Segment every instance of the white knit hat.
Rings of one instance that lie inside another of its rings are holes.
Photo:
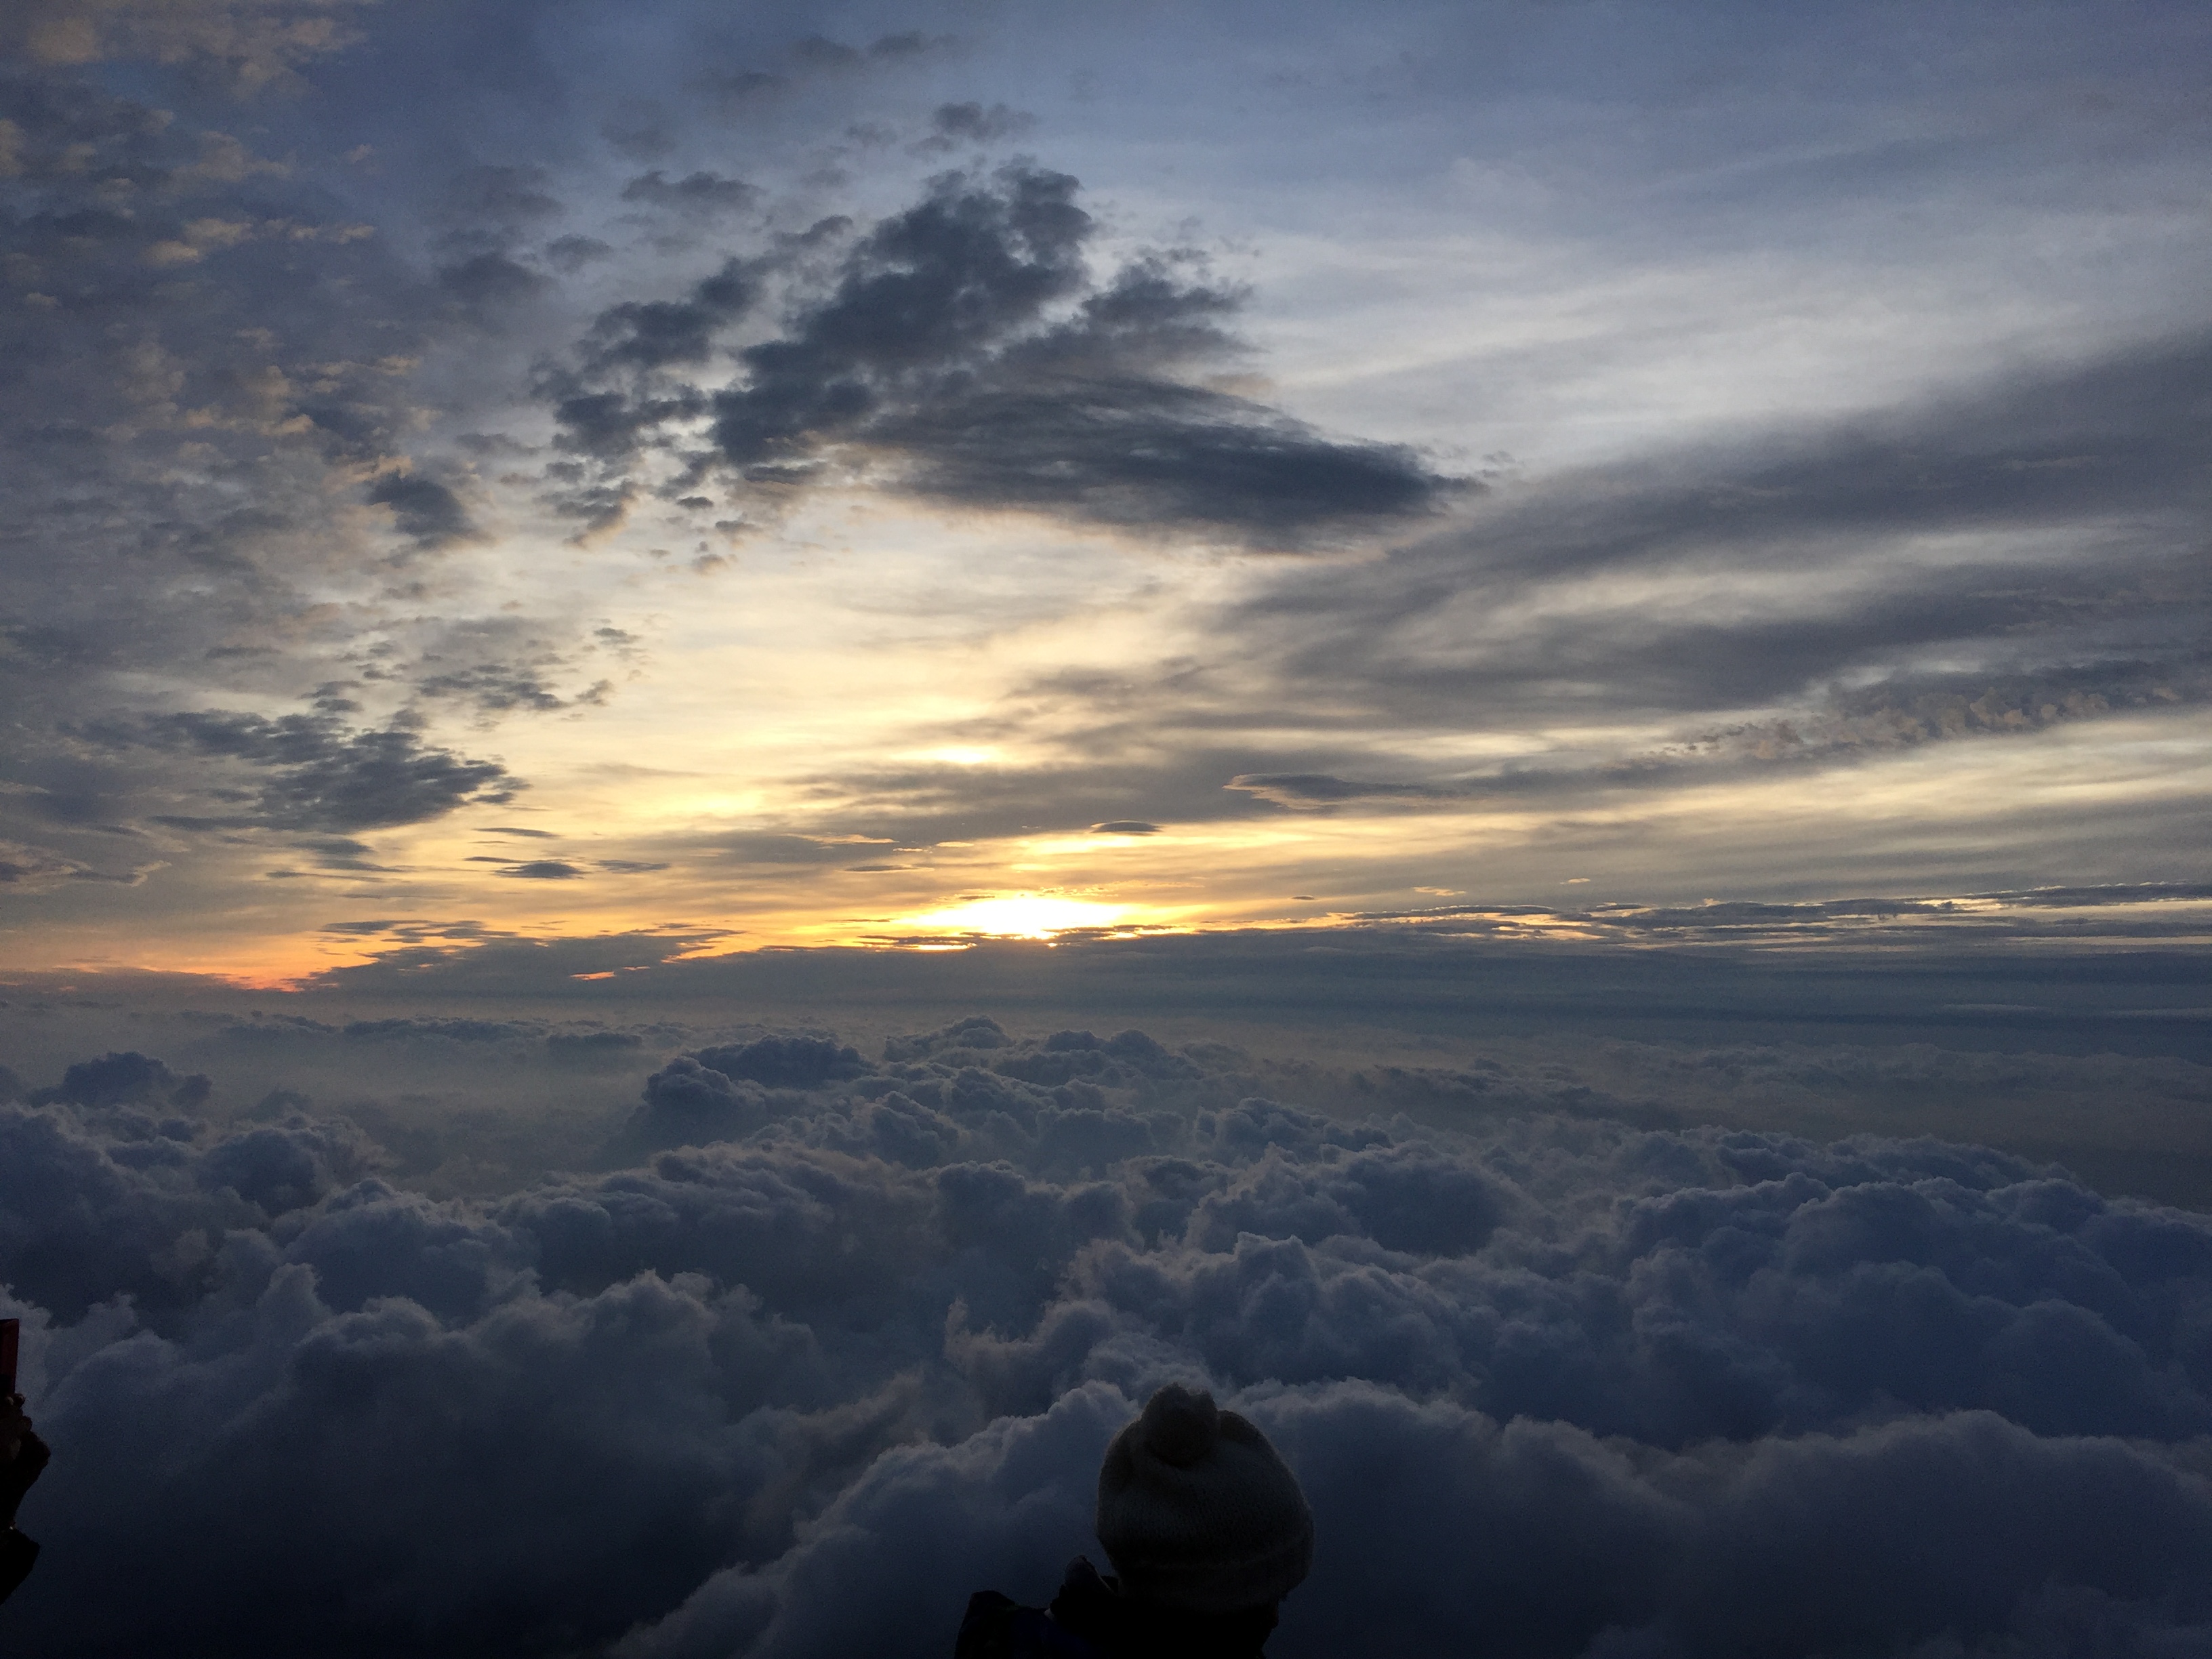
[[[1302,1581],[1311,1566],[1313,1517],[1297,1481],[1261,1431],[1237,1413],[1219,1411],[1211,1395],[1170,1382],[1154,1394],[1138,1419],[1123,1429],[1109,1446],[1099,1476],[1096,1531],[1128,1595],[1137,1599],[1205,1613],[1223,1613],[1273,1603]]]

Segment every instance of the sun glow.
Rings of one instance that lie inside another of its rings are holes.
[[[908,924],[947,933],[969,933],[995,937],[1043,939],[1064,931],[1111,927],[1128,915],[1129,907],[1051,896],[1018,895],[975,901],[902,920]]]

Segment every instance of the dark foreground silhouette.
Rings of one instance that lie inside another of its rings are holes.
[[[954,1651],[956,1659],[1261,1659],[1283,1597],[1307,1576],[1313,1552],[1312,1516],[1296,1480],[1259,1429],[1236,1413],[1219,1411],[1210,1395],[1170,1383],[1110,1444],[1100,1470],[1096,1530],[1116,1574],[1102,1576],[1087,1559],[1076,1558],[1052,1602],[1042,1608],[1023,1606],[996,1591],[972,1595]]]
[[[17,1393],[0,1397],[0,1601],[4,1601],[27,1577],[39,1555],[40,1545],[17,1529],[15,1524],[18,1505],[50,1461],[51,1450],[32,1430],[31,1419],[23,1414],[23,1397]]]

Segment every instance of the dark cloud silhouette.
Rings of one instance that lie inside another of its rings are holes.
[[[744,1045],[703,1050],[697,1056],[698,1062],[735,1079],[752,1080],[772,1087],[815,1088],[836,1079],[856,1076],[861,1068],[858,1052],[823,1036],[769,1036]]]
[[[722,840],[718,843],[732,858],[744,863],[769,865],[839,864],[858,854],[896,851],[897,842],[878,837],[825,838],[769,833],[744,835]]]
[[[948,151],[964,144],[979,144],[1026,135],[1036,125],[1035,116],[1000,103],[987,107],[978,101],[942,104],[932,113],[930,136],[917,147],[923,151]]]
[[[587,1058],[625,1055],[642,1047],[643,1039],[637,1032],[600,1030],[550,1033],[544,1039],[549,1050],[562,1057]]]
[[[899,63],[945,50],[957,44],[951,36],[931,36],[918,31],[904,31],[879,36],[863,47],[856,47],[817,33],[801,38],[791,49],[794,60],[813,70],[854,70],[870,63]]]
[[[536,666],[504,663],[489,663],[424,675],[416,682],[416,691],[424,698],[463,698],[487,714],[514,711],[550,712],[579,704],[597,704],[611,692],[611,682],[600,681],[569,697],[563,697],[542,678],[538,667],[552,667],[550,661]]]
[[[433,478],[394,473],[375,481],[366,493],[370,502],[392,507],[397,530],[426,547],[437,547],[468,537],[475,529],[464,506],[450,488]]]
[[[477,166],[456,176],[440,207],[442,215],[452,225],[472,230],[487,225],[521,226],[559,216],[566,211],[562,204],[550,193],[551,177],[544,168],[533,166]]]
[[[1354,781],[1323,774],[1249,774],[1231,778],[1224,787],[1284,805],[1298,806],[1380,798],[1424,797],[1443,792],[1403,783]]]
[[[629,180],[622,191],[620,199],[704,218],[715,218],[747,210],[760,200],[759,189],[743,180],[700,169],[672,182],[661,170],[655,169]]]
[[[1233,636],[1264,642],[1271,672],[1352,684],[1406,721],[1449,725],[1474,704],[1498,727],[1573,719],[1581,708],[1698,720],[1726,710],[1772,710],[1716,731],[1687,727],[1676,750],[1623,760],[1835,759],[1943,738],[2023,732],[2109,712],[2197,703],[2209,692],[2201,637],[2212,593],[2187,552],[2203,507],[2203,483],[2190,461],[2207,419],[2197,392],[2212,347],[2191,336],[1840,426],[1779,436],[1751,451],[1662,457],[1493,495],[1468,527],[1394,551],[1373,568],[1290,571],[1224,624]],[[1631,598],[1590,606],[1591,581],[1730,579],[1751,584],[1810,567],[1827,577],[1792,597],[1717,615],[1710,606],[1654,607]],[[1444,653],[1416,639],[1444,611],[1468,620]],[[2039,539],[2063,524],[2094,556],[2052,559]],[[1914,538],[1954,537],[1960,550],[1941,561],[1911,556]],[[1510,631],[1485,628],[1481,617],[1510,606],[1517,621]]]
[[[885,483],[923,496],[981,507],[1027,507],[1140,527],[1183,526],[1273,545],[1302,545],[1355,525],[1413,520],[1436,509],[1453,487],[1408,448],[1333,440],[1283,413],[1182,378],[1199,363],[1233,349],[1220,325],[1239,296],[1186,278],[1167,258],[1141,258],[1097,286],[1083,258],[1095,223],[1075,203],[1075,179],[1020,165],[981,179],[948,174],[917,205],[882,222],[853,244],[822,292],[801,295],[781,337],[739,348],[740,380],[706,395],[719,459],[756,485],[800,485],[836,457],[877,456]],[[613,371],[702,363],[716,332],[755,301],[759,285],[735,263],[686,302],[629,302],[604,314],[580,349],[577,374],[545,383],[569,449],[618,463],[632,454],[648,431],[699,413],[699,390],[683,385],[647,392],[598,386]],[[963,133],[1004,130],[1006,112],[949,105],[939,116]]]
[[[426,1038],[459,1042],[494,1042],[535,1039],[541,1029],[533,1023],[456,1017],[397,1017],[349,1022],[341,1035],[352,1039],[410,1040]]]
[[[191,1108],[204,1103],[212,1085],[204,1073],[179,1079],[162,1062],[133,1051],[112,1052],[100,1059],[70,1065],[59,1085],[29,1097],[33,1105],[58,1102],[76,1106],[102,1108],[121,1105],[144,1105]]]
[[[373,1173],[386,1155],[356,1127],[272,1096],[271,1121],[228,1127],[75,1097],[0,1109],[0,1261],[42,1425],[77,1477],[40,1499],[51,1576],[10,1608],[26,1642],[197,1654],[317,1640],[321,1651],[665,1656],[885,1652],[953,1626],[975,1583],[1042,1593],[1086,1534],[1103,1443],[1160,1380],[1203,1381],[1261,1423],[1302,1478],[1322,1544],[1270,1650],[1346,1652],[1384,1627],[1409,1651],[1753,1656],[1850,1643],[1867,1651],[2190,1650],[2212,1621],[2201,1571],[2212,1533],[2197,1449],[2212,1430],[2212,1228],[2203,1216],[2100,1197],[2054,1169],[1972,1146],[1629,1126],[1527,1104],[1457,1129],[1290,1106],[1255,1093],[1238,1050],[1073,1029],[1030,1037],[981,1015],[898,1038],[877,1062],[823,1035],[776,1035],[696,1049],[654,1070],[617,1143],[641,1163],[471,1200],[434,1200]],[[131,1054],[70,1073],[123,1075],[158,1090],[160,1062]],[[77,1593],[125,1571],[132,1597]]]
[[[758,275],[734,258],[714,276],[700,281],[684,301],[624,302],[604,311],[594,323],[588,345],[587,368],[601,374],[616,368],[646,370],[703,363],[710,355],[716,330],[743,317],[757,301],[762,292]],[[572,392],[557,405],[564,424],[585,436],[569,447],[598,453],[605,447],[589,435],[606,425],[609,416],[593,414],[594,409],[623,406],[586,402],[614,397],[613,393]],[[699,412],[703,407],[692,394],[679,393],[636,410],[638,427],[657,423],[678,414]]]
[[[813,78],[842,76],[872,67],[900,65],[948,51],[958,44],[955,37],[903,30],[881,36],[860,47],[817,33],[801,36],[784,52],[787,68],[781,74],[751,66],[708,69],[693,76],[690,88],[726,116],[739,116],[760,102],[789,92]]]
[[[362,578],[393,554],[380,520],[421,548],[455,549],[476,534],[468,507],[482,487],[468,467],[408,453],[423,427],[412,374],[447,324],[439,289],[330,171],[231,99],[239,57],[276,47],[265,29],[299,30],[295,68],[349,36],[337,10],[198,4],[168,10],[167,45],[127,73],[21,55],[9,62],[0,245],[13,297],[3,311],[0,561],[13,599],[0,675],[12,719],[0,836],[27,850],[0,858],[16,889],[132,882],[160,862],[198,866],[220,842],[188,843],[169,829],[349,830],[415,820],[507,786],[498,766],[450,752],[358,682],[392,678],[342,660],[355,641],[308,620],[343,587],[364,617],[379,606]],[[452,202],[428,204],[434,232],[550,223],[542,176],[498,170],[466,178]],[[305,724],[218,711],[276,707],[339,678],[376,712],[321,703]],[[150,13],[74,10],[109,52],[144,47]],[[151,674],[178,688],[169,704],[204,712],[149,727],[123,677]],[[384,875],[364,849],[307,848],[320,871]],[[447,247],[434,238],[425,264],[507,256],[499,247]],[[136,857],[119,861],[113,837],[143,831]],[[228,64],[213,82],[192,66]]]
[[[276,718],[222,711],[204,711],[149,718],[133,730],[103,729],[104,734],[176,751],[238,762],[260,769],[266,775],[245,802],[252,810],[202,821],[173,815],[164,820],[191,828],[201,823],[349,831],[426,821],[468,804],[510,800],[520,785],[498,762],[471,758],[428,744],[404,726],[379,730],[350,728],[334,714],[290,715]]]
[[[542,255],[555,269],[571,275],[590,264],[614,257],[615,251],[611,245],[599,239],[579,234],[568,234],[545,244]]]
[[[435,275],[441,289],[479,319],[493,322],[539,295],[548,286],[548,278],[501,252],[482,252],[444,266]]]

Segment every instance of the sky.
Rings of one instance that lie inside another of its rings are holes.
[[[671,932],[684,953],[1090,931],[1332,925],[1378,912],[1537,905],[1567,916],[1706,902],[1905,899],[2003,909],[2023,890],[2136,887],[2130,922],[2201,938],[2206,863],[2204,496],[2207,25],[2197,8],[1609,5],[1149,6],[1079,19],[1041,8],[41,3],[12,9],[0,186],[6,200],[4,870],[10,959],[25,969],[171,969],[276,986],[422,943]]]
[[[1090,1534],[1099,1455],[1158,1385],[1204,1386],[1270,1435],[1313,1503],[1317,1556],[1268,1648],[1278,1659],[1390,1650],[1516,1659],[2163,1659],[2212,1650],[2212,586],[2206,560],[2212,390],[2212,13],[2171,3],[805,3],[458,0],[15,0],[0,42],[0,1315],[23,1320],[23,1388],[56,1458],[21,1516],[46,1553],[0,1616],[0,1645],[64,1658],[792,1659],[949,1650],[971,1590],[1042,1601]]]

